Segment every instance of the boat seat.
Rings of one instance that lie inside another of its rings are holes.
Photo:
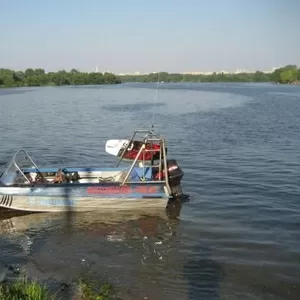
[[[135,167],[132,172],[130,176],[132,181],[144,181],[151,180],[152,178],[152,168],[150,167],[145,167],[143,170],[143,167]],[[146,178],[143,178],[144,177]]]
[[[78,179],[78,182],[81,183],[99,183],[99,179],[97,178],[90,178],[86,177],[88,178],[82,178]]]

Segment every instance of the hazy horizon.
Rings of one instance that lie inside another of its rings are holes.
[[[78,0],[60,2],[56,0],[45,2],[34,0],[27,2],[19,0],[9,1],[0,0],[0,24],[1,28],[0,67],[21,70],[28,68],[44,68],[47,72],[75,68],[81,71],[93,72],[98,66],[99,72],[128,73],[140,72],[145,73],[164,71],[172,73],[195,72],[234,72],[238,69],[249,71],[261,70],[266,71],[289,64],[300,64],[300,57],[298,53],[300,46],[299,30],[300,22],[298,15],[300,8],[300,1],[292,0],[285,2],[277,0],[254,1],[249,2],[234,0],[223,1],[219,0],[209,3],[199,0],[173,1],[169,0],[146,2],[131,0],[124,2],[104,2],[93,0],[85,2]]]

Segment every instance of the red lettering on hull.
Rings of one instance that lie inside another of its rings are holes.
[[[153,193],[157,193],[158,192],[158,188],[155,186],[139,186],[135,187],[135,189],[136,194],[137,193],[146,194],[151,193],[149,194]]]
[[[101,186],[96,187],[88,187],[87,189],[87,193],[90,194],[130,194],[134,193],[145,194],[153,194],[158,192],[158,187],[156,186],[138,186],[134,187],[122,186],[111,186],[107,187],[103,186]]]

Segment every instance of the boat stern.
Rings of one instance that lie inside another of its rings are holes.
[[[171,159],[167,161],[168,175],[168,179],[171,191],[171,195],[174,197],[175,196],[180,196],[183,194],[181,185],[181,181],[184,175],[184,173],[180,167],[175,159]]]

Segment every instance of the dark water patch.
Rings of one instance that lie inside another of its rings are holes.
[[[34,90],[36,89],[20,88],[5,88],[1,89],[0,87],[0,97],[3,96],[12,95],[16,95],[32,92],[36,91]]]
[[[117,111],[128,112],[132,113],[133,112],[137,112],[141,111],[144,112],[144,110],[151,109],[153,108],[153,103],[140,103],[136,104],[126,104],[108,105],[103,105],[102,108],[106,110],[114,112]],[[165,106],[165,103],[156,103],[156,106],[161,107],[161,106]]]
[[[272,84],[266,83],[256,83],[252,84],[244,83],[165,83],[158,86],[158,90],[191,90],[212,92],[225,93],[231,93],[239,95],[244,95],[248,96],[251,95],[258,99],[264,98],[265,95],[270,94],[271,90],[273,95],[290,96],[298,96],[299,90],[299,86],[283,86],[285,85],[277,86]],[[138,89],[157,89],[157,83],[127,83],[126,86],[131,87]]]
[[[211,250],[207,247],[203,246],[199,246],[192,249],[191,250],[192,253],[197,253],[197,258],[193,254],[188,256],[187,257],[185,265],[184,263],[183,271],[188,283],[188,299],[207,299],[216,300],[221,299],[220,294],[220,285],[226,275],[225,271],[221,264],[214,260],[211,255]]]

